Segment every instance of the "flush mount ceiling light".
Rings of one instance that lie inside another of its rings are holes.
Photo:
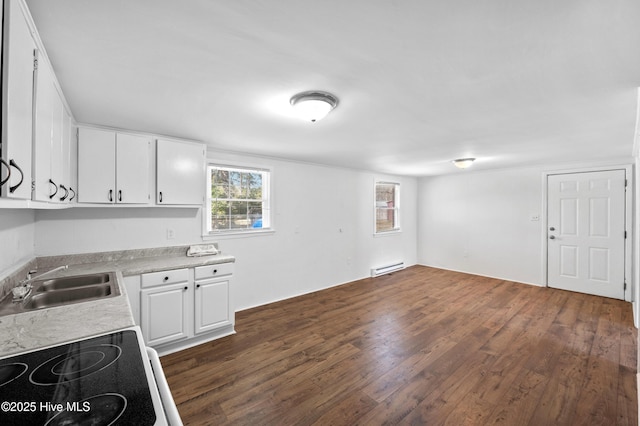
[[[307,121],[315,122],[323,118],[338,105],[338,100],[335,96],[329,93],[320,91],[308,91],[294,95],[290,100],[291,104],[299,117]]]
[[[462,159],[457,159],[452,161],[456,167],[457,167],[461,169],[465,169],[471,166],[475,160],[475,158],[460,158]]]

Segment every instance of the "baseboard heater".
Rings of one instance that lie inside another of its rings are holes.
[[[397,262],[399,263],[395,263],[371,269],[371,277],[375,277],[387,274],[404,269],[406,267],[405,266],[404,262]]]

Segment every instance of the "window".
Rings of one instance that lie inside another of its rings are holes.
[[[400,186],[398,183],[376,182],[375,187],[375,232],[376,234],[400,230],[399,223],[399,190]]]
[[[270,193],[269,189],[270,171],[266,169],[255,169],[214,165],[208,165],[207,184],[208,192],[206,224],[208,234],[220,233],[256,231],[270,228]]]

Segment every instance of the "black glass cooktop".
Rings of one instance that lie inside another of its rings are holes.
[[[106,335],[14,356],[0,360],[0,425],[49,425],[53,426],[62,425],[155,425],[156,418],[140,348],[135,331],[125,330]]]

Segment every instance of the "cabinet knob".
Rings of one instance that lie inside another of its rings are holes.
[[[185,286],[184,289],[185,291],[188,290],[188,286]]]
[[[200,284],[198,284],[197,283],[196,288],[200,288]]]
[[[5,166],[7,170],[7,174],[6,178],[0,181],[0,187],[2,186],[9,181],[11,170],[9,165],[6,161],[1,158],[0,159],[0,164],[4,165]]]
[[[49,183],[54,186],[54,192],[51,194],[49,196],[50,199],[54,199],[53,198],[57,193],[59,188],[58,187],[52,179],[49,179]]]
[[[214,269],[213,272],[213,274],[216,274],[217,273],[217,269]]]
[[[164,280],[165,282],[169,280],[169,278],[170,277],[166,276],[163,278],[163,282]]]
[[[10,159],[9,165],[12,166],[17,169],[20,174],[21,175],[20,180],[16,185],[9,188],[9,192],[12,193],[23,183],[24,178],[24,174],[22,170],[13,159]],[[10,169],[8,173],[6,179],[8,179],[10,174]],[[1,187],[4,182],[1,182],[0,185]]]
[[[59,198],[60,201],[64,201],[68,198],[69,192],[68,188],[65,186],[61,184],[60,185],[59,187],[65,191],[65,194]]]

